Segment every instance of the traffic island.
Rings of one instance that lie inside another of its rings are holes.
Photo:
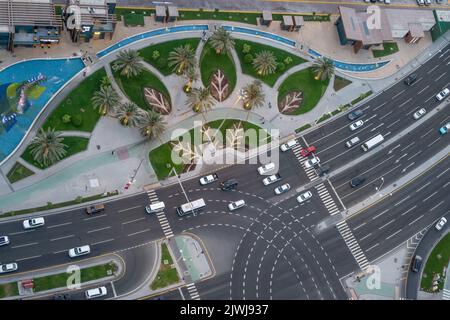
[[[435,293],[439,292],[443,290],[446,276],[448,272],[447,267],[449,263],[450,259],[450,233],[448,233],[443,239],[439,241],[432,251],[427,261],[423,272],[420,286],[422,291],[431,293]]]
[[[173,262],[173,260],[166,243],[161,243],[161,262],[160,267],[156,276],[150,286],[150,290],[156,290],[168,287],[172,285],[176,284],[180,282],[180,278],[176,267]]]

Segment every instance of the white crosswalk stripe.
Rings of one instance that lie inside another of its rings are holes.
[[[336,224],[337,229],[340,233],[353,256],[357,262],[361,270],[365,270],[369,265],[369,263],[364,253],[360,247],[349,227],[345,220],[344,220]]]
[[[164,212],[157,212],[156,215],[166,238],[168,238],[174,236],[174,235],[171,228],[167,218]],[[149,197],[151,203],[160,201],[155,191],[153,190],[148,190],[147,193]]]
[[[340,212],[335,202],[324,185],[323,182],[315,187],[318,192],[319,196],[330,214],[332,216]]]
[[[450,300],[450,290],[446,289],[443,290],[443,295],[442,299],[445,300]]]
[[[187,288],[191,298],[191,300],[200,300],[200,297],[196,287],[194,283],[187,284]]]

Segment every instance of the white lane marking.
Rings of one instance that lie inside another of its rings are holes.
[[[366,252],[370,251],[371,250],[379,245],[379,243],[376,243],[376,244],[367,249],[366,248]]]
[[[373,107],[373,111],[375,111],[384,106],[387,102],[387,101],[378,106],[374,108]]]
[[[400,103],[399,107],[402,107],[406,104],[412,100],[412,98],[409,98],[409,99],[405,101],[401,104]]]
[[[421,201],[424,202],[428,200],[432,197],[438,193],[438,191],[435,191],[435,192],[431,194],[431,195],[426,198]]]
[[[53,254],[57,254],[69,251],[66,249],[63,250],[61,250],[53,252]]]
[[[393,205],[396,206],[402,203],[408,199],[410,198],[409,194],[408,196],[398,202]]]
[[[415,140],[414,142],[412,142],[405,147],[400,150],[402,152],[408,148],[409,147],[415,144]]]
[[[141,217],[143,218],[137,218],[139,219],[130,220],[122,223],[120,224],[124,225],[135,222],[143,220],[145,220],[145,217]]]
[[[114,241],[114,239],[107,239],[109,240],[105,240],[93,243],[90,245],[96,245],[108,242]]]
[[[413,210],[418,206],[416,205],[415,205],[400,215],[403,216]]]
[[[424,214],[423,214],[408,224],[410,226],[416,222],[424,216]]]
[[[443,188],[447,187],[450,183],[450,181],[446,183],[443,187]]]
[[[434,80],[436,82],[442,78],[447,72],[445,72],[442,74]]]
[[[435,177],[439,178],[449,170],[450,170],[450,168],[448,168],[446,169]]]
[[[137,205],[139,206],[132,207],[125,209],[117,211],[119,213],[125,212],[128,211],[139,208],[143,207],[141,205]]]
[[[427,183],[418,189],[417,188],[416,192],[420,192],[421,190],[425,188],[432,183],[431,182],[431,181]]]
[[[103,215],[92,216],[94,217],[85,218],[82,220],[86,221],[99,218],[104,217],[107,215],[105,214],[101,214]]]
[[[101,228],[88,231],[87,232],[88,234],[91,233],[102,231],[108,229],[112,228],[110,227],[112,226],[109,226]]]
[[[385,227],[395,221],[395,219],[393,219],[391,220],[385,224],[383,226],[379,227],[379,230],[383,229]]]
[[[131,236],[135,235],[149,231],[150,231],[149,227],[148,229],[144,229],[144,230],[132,233],[127,235],[127,236]]]
[[[426,100],[425,101],[426,103],[430,100],[436,96],[434,94],[431,96]]]
[[[410,163],[409,165],[402,169],[402,173],[406,172],[408,168],[409,168],[415,164],[415,162]]]
[[[49,240],[52,241],[56,241],[68,238],[74,237],[75,235],[73,234],[71,235],[65,236],[57,238],[51,239]]]
[[[430,147],[439,140],[440,140],[440,137],[437,138],[429,144],[428,143],[427,147]]]
[[[14,261],[21,261],[37,258],[42,257],[42,255],[35,255],[37,256],[33,256],[22,258],[17,259]]]
[[[386,240],[387,240],[398,234],[398,233],[402,231],[402,229],[399,229],[399,230],[387,237],[386,236]]]
[[[379,120],[382,120],[388,116],[392,113],[393,113],[393,110],[391,110],[391,111],[380,117]]]
[[[391,127],[400,121],[400,119],[397,119],[397,120],[388,125],[386,128],[390,128]]]
[[[24,247],[30,246],[38,244],[38,242],[32,242],[34,243],[30,243],[19,245],[13,246],[11,247],[12,249]]]
[[[365,223],[367,222],[363,222],[363,223],[354,228],[353,227],[353,231],[354,231],[367,224]]]
[[[407,157],[407,161],[409,161],[413,159],[415,157],[422,153],[422,151],[420,151],[416,153],[415,154],[408,158]],[[406,169],[405,167],[404,171]]]
[[[430,211],[432,211],[444,203],[444,200],[442,200],[442,201],[430,209]]]
[[[400,95],[404,92],[405,92],[405,89],[404,89],[398,93],[390,98],[392,99],[392,100],[399,96]]]
[[[72,222],[65,222],[67,223],[62,223],[60,224],[48,226],[47,229],[55,228],[64,226],[72,224]]]
[[[429,134],[430,132],[434,131],[434,128],[430,129],[427,131],[427,132],[420,136],[420,138],[422,138]]]
[[[389,211],[389,209],[387,209],[382,212],[373,217],[372,216],[372,220],[374,220],[385,213]]]
[[[439,67],[440,64],[438,64],[435,66],[426,73],[429,74]]]
[[[361,240],[358,241],[362,241],[367,238],[371,236],[373,234],[371,233],[370,233],[365,236],[359,239]]]
[[[421,90],[416,94],[419,95],[428,88],[431,86],[429,85],[426,86]]]
[[[29,230],[17,232],[9,234],[10,236],[22,234],[29,233],[35,231],[34,228],[33,230]]]

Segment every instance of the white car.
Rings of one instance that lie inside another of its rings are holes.
[[[107,290],[106,287],[102,286],[97,288],[87,290],[85,293],[87,299],[91,299],[103,296],[107,294]]]
[[[0,236],[0,246],[2,246],[6,245],[10,243],[9,238],[8,236]]]
[[[431,0],[424,0],[426,6],[427,5],[431,5]]]
[[[446,97],[450,94],[450,89],[448,88],[446,88],[440,92],[436,95],[436,99],[439,101],[443,100]]]
[[[306,168],[314,167],[315,166],[320,163],[320,161],[319,157],[315,157],[305,161],[304,164]]]
[[[385,4],[390,4],[391,3],[390,0],[384,0]]]
[[[422,108],[420,109],[413,114],[414,119],[417,120],[422,117],[422,116],[426,114],[426,109],[424,108]]]
[[[37,217],[39,218],[34,218],[23,221],[23,225],[24,229],[29,229],[44,226],[45,222],[43,217]]]
[[[271,171],[273,171],[276,167],[274,163],[272,162],[269,163],[259,167],[258,170],[258,171],[260,175],[264,175]]]
[[[88,245],[84,245],[86,246],[77,247],[73,248],[68,251],[69,256],[72,258],[89,254],[90,252],[90,246]]]
[[[359,120],[353,123],[349,126],[350,130],[353,131],[361,127],[362,125],[363,127],[364,122],[361,120]]]
[[[206,185],[211,183],[217,180],[218,179],[218,175],[214,173],[203,177],[199,180],[201,185]]]
[[[424,0],[417,0],[418,5],[424,5],[425,4]]]
[[[10,263],[6,264],[0,265],[0,274],[2,273],[6,273],[15,271],[19,268],[18,267],[17,263]]]
[[[308,191],[304,193],[299,195],[297,198],[297,200],[299,203],[303,203],[304,202],[312,197],[312,193],[309,191]]]
[[[287,182],[286,184],[284,184],[275,188],[274,190],[275,194],[279,195],[290,190],[290,186]]]
[[[447,219],[445,217],[441,217],[440,219],[435,226],[435,227],[437,230],[441,230],[446,223],[447,223]]]
[[[229,204],[228,205],[229,210],[232,211],[233,211],[242,207],[245,206],[245,201],[243,200],[237,200],[239,201],[232,202]]]
[[[281,178],[281,177],[278,173],[273,175],[272,175],[263,179],[263,183],[264,185],[268,185],[280,180]]]
[[[284,152],[289,150],[293,148],[294,146],[298,145],[298,144],[297,140],[293,139],[294,140],[290,140],[280,146],[280,150]]]

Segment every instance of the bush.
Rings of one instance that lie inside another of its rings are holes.
[[[248,53],[248,54],[245,55],[244,59],[245,63],[249,64],[252,63],[253,59],[254,61],[253,55],[252,55]]]
[[[288,64],[292,63],[292,58],[289,56],[287,57],[283,60],[285,65],[290,65]]]
[[[158,50],[154,50],[152,53],[152,58],[155,62],[160,56],[160,52]]]
[[[286,68],[285,64],[282,62],[281,62],[277,64],[277,69],[280,71],[284,71]]]
[[[83,119],[81,115],[78,114],[73,116],[72,115],[71,120],[72,124],[76,127],[80,127],[82,125]]]
[[[81,196],[77,196],[75,200],[76,203],[82,203],[83,199],[83,197]]]
[[[158,68],[162,68],[161,69],[165,67],[166,67],[167,63],[167,60],[165,58],[161,57],[157,60],[157,64]]]
[[[251,45],[250,45],[246,43],[243,44],[242,53],[246,54],[250,52],[251,50]]]
[[[62,121],[65,125],[66,124],[71,122],[71,116],[69,114],[65,114],[64,116],[63,114]]]

